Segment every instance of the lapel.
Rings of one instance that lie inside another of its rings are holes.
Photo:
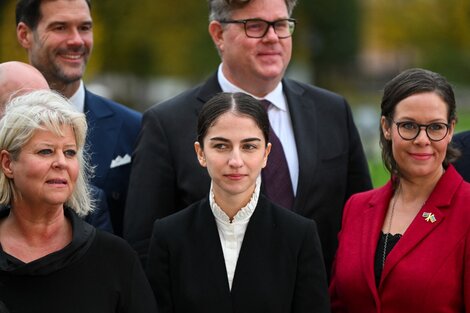
[[[224,257],[217,227],[214,216],[211,210],[208,197],[205,197],[197,209],[197,215],[195,226],[194,238],[200,238],[200,243],[196,249],[205,253],[202,256],[203,259],[198,261],[207,265],[205,266],[207,273],[207,282],[201,282],[206,288],[215,294],[213,295],[218,302],[224,304],[224,307],[220,308],[221,312],[232,312],[232,307],[230,291]]]
[[[378,294],[375,279],[375,271],[374,264],[377,245],[388,206],[393,193],[392,184],[390,180],[387,184],[377,190],[374,195],[369,199],[368,207],[363,213],[363,218],[362,216],[363,223],[360,246],[363,251],[361,252],[363,265],[361,266],[368,285],[377,303],[378,300]]]
[[[99,186],[103,183],[110,166],[118,137],[117,135],[121,127],[122,121],[115,118],[114,112],[110,109],[108,104],[104,100],[85,89],[85,106],[84,108],[89,129],[86,141],[86,145],[91,156],[91,165],[96,166],[95,171],[95,178],[93,179]]]
[[[217,75],[217,71],[216,73],[212,74],[200,88],[196,96],[197,99],[200,103],[196,106],[195,111],[196,116],[198,116],[200,111],[201,111],[203,104],[205,103],[216,94],[222,92],[222,90],[218,81]]]
[[[274,222],[268,208],[271,204],[266,200],[268,199],[261,194],[260,195],[257,206],[250,220],[246,230],[237,262],[231,292],[233,302],[237,299],[250,299],[252,296],[245,294],[247,289],[246,286],[253,284],[253,274],[259,270],[256,267],[259,262],[253,262],[254,258],[258,258],[264,253],[260,253],[260,249],[263,250],[266,246],[266,242],[270,242],[272,230],[275,226]]]
[[[283,79],[283,90],[287,100],[298,154],[299,170],[298,186],[294,203],[294,211],[298,212],[303,205],[312,194],[307,191],[311,190],[310,185],[312,181],[311,173],[315,173],[315,169],[318,163],[318,153],[314,153],[318,150],[318,128],[317,114],[315,108],[315,103],[313,99],[308,97],[304,97],[305,90],[300,86],[287,79]]]
[[[383,271],[380,287],[384,285],[383,283],[392,272],[396,265],[422,241],[434,231],[445,219],[449,211],[448,207],[450,206],[453,197],[463,179],[457,173],[452,165],[449,165],[448,169],[438,182],[431,194],[417,215],[396,245],[392,250],[388,256]],[[425,220],[423,216],[424,211],[425,212],[434,214],[436,220],[434,223]]]

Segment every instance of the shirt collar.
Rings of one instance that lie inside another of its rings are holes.
[[[81,79],[80,84],[80,85],[76,92],[69,98],[70,101],[73,105],[78,111],[83,113],[84,112],[85,98],[85,91],[83,82]]]
[[[276,87],[276,88],[269,93],[263,98],[257,97],[247,92],[233,84],[227,79],[223,73],[222,68],[222,62],[219,66],[217,76],[218,74],[218,80],[220,85],[223,92],[242,92],[250,95],[259,100],[265,99],[271,102],[274,106],[283,111],[287,111],[287,104],[283,94],[283,89],[282,80]]]
[[[232,223],[244,222],[249,220],[254,212],[257,205],[258,200],[260,191],[261,179],[261,175],[259,175],[256,181],[255,189],[252,196],[250,200],[245,207],[241,208],[234,217]],[[231,224],[230,220],[228,216],[218,205],[215,200],[213,190],[213,181],[211,184],[209,196],[210,206],[215,217],[219,222],[226,224]]]

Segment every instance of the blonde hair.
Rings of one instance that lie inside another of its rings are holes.
[[[91,199],[88,179],[92,172],[84,152],[84,148],[87,130],[87,125],[85,115],[77,111],[68,100],[56,92],[49,90],[37,90],[14,98],[7,104],[4,116],[0,121],[0,151],[5,150],[9,152],[13,160],[17,160],[23,147],[33,136],[37,130],[48,130],[59,136],[64,135],[60,126],[67,125],[72,127],[77,145],[77,156],[79,167],[79,172],[75,187],[71,195],[65,204],[72,209],[80,216],[85,216],[94,209],[94,204]],[[0,170],[0,205],[9,205],[15,196],[14,182]]]

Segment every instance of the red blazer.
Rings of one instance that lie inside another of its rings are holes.
[[[380,188],[354,195],[349,200],[344,209],[342,229],[339,235],[339,244],[334,265],[330,290],[333,312],[356,312],[360,313],[379,312],[383,313],[454,312],[470,312],[470,184],[464,181],[451,164],[438,183],[426,202],[409,227],[387,257],[379,288],[376,287],[374,275],[374,261],[376,249],[387,208],[392,195],[391,182]],[[426,221],[422,216],[424,212],[433,213],[436,219],[434,223]]]

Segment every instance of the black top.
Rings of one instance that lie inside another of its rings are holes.
[[[378,243],[375,256],[375,265],[374,263],[375,270],[375,274],[376,286],[378,287],[380,283],[381,276],[383,269],[383,263],[384,251],[385,239],[387,235],[381,232]],[[402,234],[397,234],[393,235],[389,234],[388,235],[387,245],[385,253],[385,257],[389,256],[388,255],[397,243],[402,236]]]
[[[114,312],[156,312],[156,306],[152,292],[144,274],[136,254],[125,241],[113,235],[95,229],[83,221],[70,209],[65,209],[65,215],[72,222],[73,234],[71,243],[62,249],[29,263],[25,263],[3,251],[0,244],[0,300],[10,312],[20,313],[33,312],[37,313],[54,312],[68,313],[77,312],[97,313]],[[9,210],[2,210],[0,214],[0,220],[9,214]]]

